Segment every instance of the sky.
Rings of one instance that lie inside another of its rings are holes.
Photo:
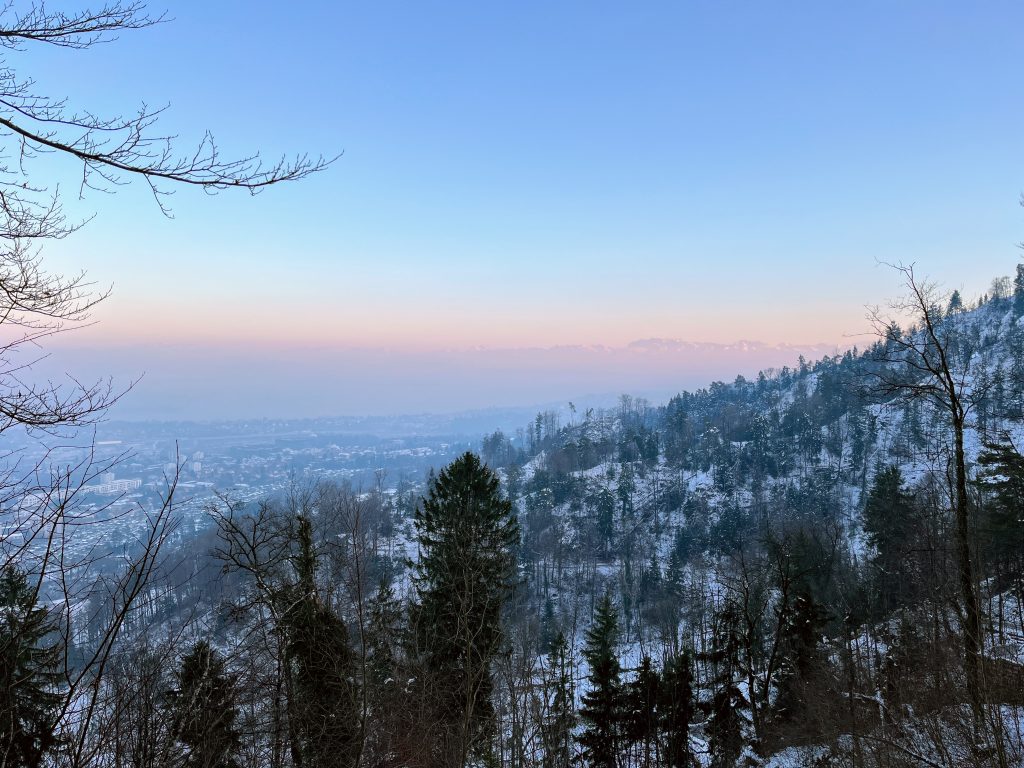
[[[211,129],[224,155],[307,153],[341,156],[322,174],[257,195],[178,191],[171,200],[174,219],[163,217],[142,184],[76,199],[76,165],[46,157],[38,169],[68,194],[70,212],[97,217],[73,237],[46,246],[47,264],[114,288],[89,327],[52,340],[41,373],[141,379],[118,412],[136,418],[307,416],[517,405],[623,390],[668,392],[795,361],[794,347],[821,350],[866,343],[865,307],[899,294],[899,279],[881,262],[902,261],[971,297],[984,292],[993,277],[1013,272],[1023,237],[1024,82],[1019,75],[1020,3],[479,3],[307,2],[298,9],[275,2],[169,2],[167,22],[84,52],[42,48],[8,55],[7,62],[44,91],[101,114],[129,113],[141,104],[170,105],[159,126],[185,148]],[[635,342],[649,338],[708,343],[659,347],[658,354],[637,354]]]

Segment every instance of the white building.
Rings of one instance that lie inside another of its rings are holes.
[[[101,478],[102,482],[97,484],[84,486],[82,490],[89,493],[93,493],[101,495],[115,495],[124,493],[135,490],[141,487],[142,483],[142,479],[131,479],[115,480],[112,473],[105,473]]]

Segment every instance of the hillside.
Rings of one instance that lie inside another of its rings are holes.
[[[115,732],[174,739],[173,716],[157,702],[173,687],[186,651],[214,653],[230,674],[241,743],[260,764],[287,765],[282,745],[307,738],[289,730],[292,718],[348,718],[360,727],[337,732],[337,755],[352,757],[355,742],[375,766],[410,765],[453,744],[473,745],[473,764],[568,766],[1020,765],[1024,749],[1024,615],[1023,461],[1014,446],[1024,445],[1024,301],[1008,296],[933,308],[933,342],[924,328],[892,329],[865,348],[677,395],[661,406],[624,395],[615,409],[545,411],[513,434],[491,432],[480,443],[480,489],[499,480],[519,529],[511,552],[494,551],[471,583],[502,597],[495,644],[473,696],[493,719],[492,731],[444,731],[445,668],[430,654],[441,618],[426,619],[438,597],[458,593],[458,582],[430,594],[432,551],[458,530],[461,513],[426,535],[423,498],[459,492],[433,472],[423,481],[359,488],[318,476],[312,465],[271,498],[222,493],[176,517],[175,504],[103,522],[114,556],[72,566],[44,592],[73,628],[70,655],[89,681],[96,647],[111,655],[94,690],[103,691],[94,721],[75,727],[101,745]],[[971,581],[982,615],[975,683],[971,683],[956,523],[955,448],[948,412],[920,368],[940,349],[966,413],[964,449],[969,490]],[[491,539],[477,532],[464,539],[453,568],[474,560]],[[52,551],[74,552],[72,537]]]
[[[499,433],[483,441],[484,456],[499,466],[521,513],[529,608],[523,614],[541,617],[532,631],[543,641],[568,626],[579,648],[597,598],[609,592],[622,615],[623,666],[636,670],[643,655],[670,659],[688,648],[696,660],[698,686],[713,696],[725,613],[735,610],[743,617],[734,639],[743,649],[736,666],[744,669],[743,739],[765,755],[789,741],[832,740],[832,761],[866,748],[838,735],[876,718],[853,707],[851,700],[886,708],[885,686],[906,691],[906,712],[950,716],[916,685],[919,674],[941,675],[944,704],[956,702],[957,597],[950,511],[952,446],[948,414],[929,399],[888,392],[879,382],[907,372],[881,341],[865,349],[743,379],[676,396],[662,407],[624,397],[617,412],[573,414],[563,427],[554,414],[542,414],[512,442]],[[969,409],[965,443],[968,476],[977,482],[984,445],[1023,443],[1024,323],[1011,298],[1001,298],[943,314],[941,333]],[[1007,548],[997,541],[987,516],[992,502],[983,485],[973,481],[973,543],[984,573],[986,659],[1009,689],[1021,681],[1024,639],[1020,610],[1020,526],[998,532],[1017,537]],[[843,697],[818,690],[798,716],[772,713],[784,686],[773,669],[796,605],[786,589],[801,589],[814,610],[822,690],[850,680]],[[886,502],[878,477],[895,469],[908,505],[865,514],[867,506]],[[917,723],[887,738],[889,750],[920,749],[935,758],[936,744],[918,745]],[[829,708],[825,724],[808,721],[811,710]],[[923,332],[911,329],[905,337],[920,340]],[[1017,693],[997,700],[1020,704]]]

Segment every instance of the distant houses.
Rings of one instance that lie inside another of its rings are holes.
[[[99,495],[117,495],[139,489],[142,484],[142,480],[137,478],[116,480],[113,472],[108,472],[100,476],[101,482],[94,484],[83,486],[82,491]]]

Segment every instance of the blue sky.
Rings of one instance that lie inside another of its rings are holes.
[[[916,261],[923,271],[972,295],[1013,269],[1023,237],[1024,86],[1019,62],[1024,6],[1008,3],[515,3],[304,3],[299,10],[270,2],[177,2],[168,6],[170,22],[87,52],[35,51],[9,58],[44,89],[101,112],[170,103],[163,127],[184,142],[209,127],[226,153],[311,151],[343,155],[325,174],[257,196],[177,193],[172,222],[162,218],[142,187],[87,197],[80,210],[99,214],[84,231],[50,249],[52,264],[84,269],[116,291],[96,315],[101,322],[73,340],[81,348],[133,348],[142,356],[164,343],[217,349],[376,348],[412,350],[625,344],[636,339],[660,337],[724,343],[743,338],[775,343],[839,343],[864,330],[863,307],[898,293],[898,283],[877,260]]]

